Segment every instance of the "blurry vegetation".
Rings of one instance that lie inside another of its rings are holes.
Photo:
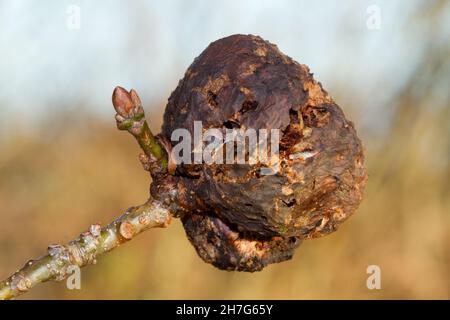
[[[262,272],[253,274],[224,272],[202,262],[186,239],[179,220],[166,230],[151,230],[99,260],[97,265],[82,270],[82,290],[67,291],[64,283],[40,285],[22,298],[59,298],[63,299],[116,298],[209,298],[271,298],[275,299],[332,298],[450,298],[450,96],[449,92],[450,68],[449,42],[434,36],[432,27],[443,8],[438,1],[435,7],[420,9],[415,19],[425,27],[429,25],[427,40],[422,57],[400,91],[387,102],[393,115],[382,138],[369,137],[358,125],[358,119],[353,116],[357,108],[349,98],[338,102],[359,130],[366,149],[366,161],[370,176],[363,203],[357,213],[334,234],[314,241],[306,241],[297,251],[292,261],[270,266]],[[42,122],[41,130],[29,131],[19,122],[2,142],[0,154],[0,278],[6,277],[28,258],[41,254],[50,242],[66,242],[95,222],[106,223],[129,206],[143,202],[147,197],[150,178],[141,168],[137,158],[138,148],[131,138],[115,129],[112,107],[111,121],[105,122],[87,114],[63,113]],[[380,265],[382,273],[382,290],[369,291],[366,287],[366,267],[372,264]],[[152,128],[159,128],[161,118],[155,119]],[[339,91],[338,96],[352,96]]]

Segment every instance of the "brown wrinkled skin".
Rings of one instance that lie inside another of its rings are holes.
[[[179,165],[176,172],[185,188],[195,193],[198,213],[185,214],[182,218],[187,235],[201,257],[206,261],[222,269],[249,271],[261,270],[267,264],[289,259],[302,239],[316,238],[332,232],[356,210],[361,200],[367,176],[364,166],[363,149],[352,123],[346,119],[340,108],[313,78],[307,66],[299,64],[279,51],[276,46],[256,36],[248,35],[234,35],[211,43],[193,63],[170,97],[165,111],[162,135],[170,139],[172,131],[178,128],[188,129],[193,135],[193,121],[202,121],[204,128],[280,129],[280,171],[274,175],[260,175],[259,170],[264,164],[248,165]],[[303,156],[292,159],[288,156],[299,153]]]
[[[295,248],[299,246],[301,242],[297,237],[276,237],[262,238],[244,237],[237,232],[232,230],[219,218],[207,215],[192,214],[184,217],[183,222],[185,228],[189,239],[194,245],[198,253],[204,261],[208,262],[221,269],[227,270],[248,271],[259,271],[269,264],[283,261],[292,258],[293,253]]]

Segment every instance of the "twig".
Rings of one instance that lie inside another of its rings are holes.
[[[95,264],[98,256],[115,248],[121,244],[132,239],[136,235],[148,229],[158,227],[166,227],[170,223],[172,215],[168,208],[158,200],[151,199],[144,204],[136,207],[132,207],[108,225],[102,228],[99,224],[91,225],[89,231],[81,233],[79,237],[65,245],[53,244],[48,247],[48,254],[36,260],[29,260],[24,267],[0,283],[0,300],[11,299],[28,291],[37,284],[51,280],[60,281],[66,278],[70,272],[70,267],[74,266],[83,267],[90,264]],[[144,117],[144,111],[137,93],[133,89],[129,92],[120,87],[116,87],[113,94],[113,104],[116,111],[116,121],[119,129],[128,131],[135,137],[145,154],[141,160],[146,168],[152,175],[156,175],[167,172],[168,158],[167,153],[151,132]]]
[[[113,92],[112,101],[117,114],[116,115],[117,128],[121,130],[126,130],[132,134],[135,138],[144,152],[151,162],[156,163],[151,171],[155,172],[157,168],[163,171],[167,170],[168,160],[167,155],[163,148],[158,142],[150,130],[145,118],[144,111],[142,107],[141,101],[135,90],[127,91],[124,88],[117,86]]]
[[[0,299],[10,299],[20,295],[28,291],[37,284],[51,280],[60,281],[66,278],[69,274],[69,267],[74,266],[83,267],[90,264],[95,264],[98,256],[115,248],[121,244],[132,239],[136,235],[150,228],[167,227],[171,220],[171,216],[169,212],[162,204],[152,199],[142,205],[128,209],[125,213],[102,229],[98,224],[91,225],[89,231],[83,233],[76,239],[65,245],[53,244],[48,247],[48,254],[36,260],[31,260],[26,263],[24,267],[16,272],[6,280],[0,282]]]

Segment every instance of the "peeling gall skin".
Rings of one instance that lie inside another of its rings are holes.
[[[342,111],[318,82],[314,80],[307,66],[298,63],[279,51],[276,46],[256,36],[248,35],[233,35],[211,43],[194,61],[170,97],[165,112],[161,135],[169,140],[174,129],[185,128],[193,134],[194,121],[202,121],[203,128],[280,129],[280,170],[274,175],[261,175],[257,173],[264,164],[248,165],[184,165],[177,166],[174,177],[181,193],[184,211],[181,216],[188,237],[200,256],[207,262],[225,270],[257,271],[270,263],[278,262],[291,258],[295,249],[303,239],[315,238],[331,233],[356,210],[361,200],[367,176],[364,166],[363,148],[352,123],[346,119]],[[152,186],[155,196],[164,191]]]
[[[261,239],[242,236],[239,232],[231,230],[229,226],[220,219],[216,217],[205,214],[194,214],[183,218],[183,223],[189,240],[193,243],[198,254],[204,261],[212,264],[218,268],[230,271],[259,271],[269,264],[283,261],[292,258],[293,252],[300,245],[301,241],[298,237],[290,237],[286,238],[280,237],[261,238]]]

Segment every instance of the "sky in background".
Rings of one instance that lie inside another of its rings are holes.
[[[115,85],[137,89],[148,113],[160,112],[170,94],[192,61],[213,40],[236,33],[256,34],[278,45],[281,50],[299,62],[307,64],[316,77],[339,103],[349,101],[358,106],[354,113],[359,119],[361,126],[382,124],[379,114],[389,114],[384,108],[387,98],[400,87],[423,50],[425,43],[409,19],[419,4],[415,1],[294,1],[200,1],[37,1],[10,1],[2,0],[0,6],[0,113],[3,124],[7,126],[11,119],[29,119],[33,123],[49,112],[64,111],[82,105],[102,117],[112,117],[110,97]],[[369,29],[366,23],[372,14],[367,9],[374,5],[380,9],[380,29]],[[71,5],[80,9],[79,29],[73,26],[73,11]]]

